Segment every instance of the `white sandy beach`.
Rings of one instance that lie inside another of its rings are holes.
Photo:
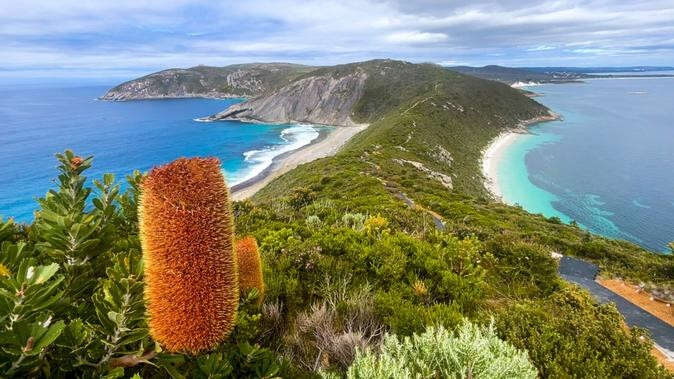
[[[502,200],[502,192],[499,186],[498,179],[498,169],[499,163],[502,158],[504,153],[508,148],[521,134],[516,132],[504,132],[494,139],[483,154],[482,165],[482,171],[485,178],[485,186],[490,193],[498,200]]]
[[[521,121],[516,129],[512,129],[504,132],[494,139],[483,153],[482,162],[482,171],[485,178],[485,187],[498,201],[503,201],[501,188],[498,182],[498,167],[504,153],[517,138],[523,134],[527,133],[527,127],[531,125],[543,122],[558,120],[563,119],[560,115],[548,110],[549,114],[537,117],[527,120]]]
[[[232,191],[231,198],[236,201],[245,199],[250,197],[274,179],[291,170],[301,164],[307,163],[317,159],[327,157],[336,154],[343,145],[355,135],[367,128],[368,125],[360,125],[345,127],[341,126],[336,128],[332,131],[323,139],[317,142],[309,144],[303,147],[293,151],[275,161],[267,172],[252,180],[248,184],[236,189]]]

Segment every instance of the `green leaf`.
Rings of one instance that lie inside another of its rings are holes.
[[[102,210],[104,209],[104,206],[100,199],[96,198],[94,198],[93,197],[92,202],[97,209]]]
[[[70,347],[74,347],[83,343],[88,334],[85,326],[81,319],[74,319],[67,325],[63,332],[59,337],[55,343],[60,346]]]
[[[123,325],[124,321],[124,315],[113,311],[109,311],[107,315],[109,319],[113,322],[119,327]]]
[[[118,367],[108,371],[108,373],[102,378],[109,379],[115,379],[120,378],[124,376],[124,368],[122,367]]]
[[[144,328],[138,328],[125,335],[119,342],[119,346],[123,346],[143,339],[147,337],[149,334],[149,330]]]
[[[45,348],[56,340],[63,331],[65,327],[65,323],[61,320],[53,324],[43,333],[39,337],[35,337],[35,341],[34,345],[32,349],[25,354],[29,355],[34,355],[38,354]]]
[[[47,266],[40,266],[35,269],[32,280],[34,284],[40,284],[45,282],[51,278],[59,269],[59,265],[57,263],[53,263]]]

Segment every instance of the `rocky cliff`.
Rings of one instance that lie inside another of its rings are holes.
[[[201,119],[205,121],[232,120],[278,123],[307,122],[307,123],[351,126],[355,124],[351,118],[353,106],[361,99],[367,75],[363,70],[358,69],[341,76],[335,76],[333,72],[309,76],[297,80],[273,92],[239,104],[234,105],[223,112]]]
[[[314,67],[281,63],[270,63],[268,64],[246,64],[221,67],[199,66],[187,69],[169,69],[155,73],[123,83],[109,90],[101,99],[122,101],[128,100],[174,98],[197,97],[222,98],[239,97],[252,97],[257,96],[286,84],[302,74],[312,71]]]

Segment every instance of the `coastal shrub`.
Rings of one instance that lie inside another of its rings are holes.
[[[345,226],[353,229],[359,231],[363,229],[366,217],[362,214],[358,213],[347,213],[342,216],[342,222]]]
[[[318,216],[314,215],[313,215],[306,217],[306,224],[309,228],[314,229],[319,228],[322,224],[321,220]]]
[[[599,264],[603,273],[618,274],[667,288],[674,276],[671,255],[655,255],[626,242],[606,240],[566,225],[552,223],[512,207],[480,201],[457,190],[451,192],[429,180],[419,180],[409,189],[392,179],[394,151],[383,144],[367,157],[378,169],[359,160],[363,153],[347,145],[342,155],[323,160],[319,166],[309,163],[279,178],[252,200],[233,203],[237,234],[254,236],[258,241],[266,283],[263,305],[256,290],[240,296],[236,322],[228,338],[200,355],[170,353],[150,336],[143,289],[146,284],[138,229],[138,205],[143,174],[128,175],[124,187],[108,174],[88,188],[85,159],[66,153],[60,161],[58,185],[41,200],[33,224],[19,224],[6,219],[0,225],[0,286],[9,296],[0,298],[0,319],[10,323],[12,313],[20,316],[11,329],[0,332],[0,371],[6,376],[29,377],[168,377],[265,377],[310,377],[316,374],[279,355],[299,357],[313,367],[320,346],[312,333],[298,333],[297,344],[289,344],[301,315],[313,321],[312,307],[325,307],[332,316],[327,335],[335,337],[332,347],[324,347],[317,366],[343,375],[355,350],[370,333],[348,333],[351,319],[364,319],[352,304],[367,304],[367,318],[402,341],[407,336],[420,335],[431,325],[453,330],[465,320],[487,320],[494,313],[499,335],[518,348],[526,349],[542,377],[619,377],[667,377],[649,354],[650,340],[637,330],[628,332],[615,309],[601,306],[557,278],[548,255],[552,251],[579,256]],[[312,189],[324,173],[333,177],[308,204],[294,209],[286,199],[292,188]],[[448,232],[438,232],[424,208],[441,215]],[[402,190],[420,207],[410,208],[394,195]],[[21,285],[36,278],[36,272],[52,271],[58,267],[44,282]],[[371,223],[366,232],[364,215],[379,215],[387,223]],[[323,224],[314,228],[307,227],[306,218],[316,214]],[[418,132],[428,127],[415,111]],[[459,178],[464,170],[452,150]],[[472,185],[457,179],[457,189]],[[352,144],[373,147],[359,138]],[[412,119],[394,126],[409,128]],[[354,221],[344,221],[347,214],[357,215]],[[372,343],[369,351],[376,353],[378,343]],[[403,141],[409,130],[401,129]]]
[[[194,353],[213,348],[231,333],[235,323],[239,296],[236,253],[234,249],[232,217],[228,199],[228,193],[218,158],[181,158],[163,166],[155,167],[142,182],[139,219],[145,269],[145,294],[149,317],[149,326],[152,337],[170,351],[186,351]]]
[[[366,219],[364,223],[364,228],[365,232],[369,234],[376,235],[387,232],[386,226],[387,228],[389,222],[386,218],[379,215],[371,216]]]
[[[58,264],[38,265],[36,259],[30,255],[25,243],[13,244],[5,240],[0,247],[0,271],[0,290],[2,294],[0,301],[0,367],[7,376],[17,375],[39,369],[46,350],[61,334],[65,326],[64,320],[51,321],[49,308],[60,299],[63,293],[58,286],[64,279]]]
[[[115,234],[111,231],[114,213],[109,210],[110,204],[115,201],[119,186],[110,184],[98,197],[93,198],[94,209],[86,207],[93,189],[84,186],[87,179],[83,174],[92,164],[93,157],[81,158],[68,149],[62,154],[56,154],[59,164],[58,189],[49,191],[44,198],[37,199],[40,207],[35,221],[30,231],[35,241],[35,250],[60,266],[64,273],[64,302],[70,306],[73,313],[83,300],[81,296],[88,297],[92,295],[96,283],[89,278],[104,275],[104,267],[98,263],[106,258],[101,256],[101,252],[106,251],[114,241]],[[112,179],[109,175],[106,182],[111,183]]]
[[[472,312],[477,310],[478,305],[484,296],[486,270],[482,266],[482,257],[483,247],[480,241],[472,237],[461,240],[451,235],[442,234],[437,237],[439,240],[432,249],[428,249],[423,253],[412,255],[414,261],[413,266],[428,285],[428,293],[432,300],[438,302],[450,302],[457,305],[463,312]]]
[[[401,336],[406,336],[416,333],[420,333],[424,331],[427,325],[439,325],[451,329],[457,326],[463,320],[463,315],[457,304],[447,303],[436,303],[428,304],[422,299],[410,299],[403,295],[403,291],[380,291],[376,293],[376,311],[378,316],[389,328],[391,332]]]
[[[312,203],[304,210],[305,214],[314,215],[318,216],[322,220],[326,223],[333,223],[337,221],[338,214],[335,202],[330,199],[322,198],[318,199]]]
[[[423,334],[400,338],[395,335],[386,336],[378,353],[371,350],[361,350],[357,353],[353,363],[347,370],[346,377],[350,379],[364,378],[373,379],[408,378],[418,377],[429,378],[537,378],[537,370],[528,359],[527,353],[519,350],[499,338],[496,334],[493,324],[486,327],[482,327],[465,321],[454,334],[442,327],[428,327]],[[329,374],[323,377],[335,377]]]
[[[12,219],[5,221],[0,216],[0,242],[13,240],[13,236],[15,235],[16,231],[15,225]]]
[[[557,264],[548,249],[540,245],[523,242],[509,237],[499,237],[488,242],[486,249],[495,258],[492,264],[495,271],[498,275],[498,284],[508,287],[513,294],[524,297],[547,296],[559,287],[557,273]]]
[[[650,353],[653,344],[648,340],[640,338],[645,334],[642,330],[625,328],[623,319],[614,305],[599,305],[585,292],[571,285],[567,285],[545,300],[523,302],[508,307],[498,316],[496,325],[500,336],[519,349],[526,349],[538,369],[542,377],[620,377],[663,378],[668,376],[662,367],[657,365],[654,358]]]
[[[294,209],[297,210],[312,203],[317,197],[316,193],[312,189],[306,188],[295,188],[287,197],[289,205]]]

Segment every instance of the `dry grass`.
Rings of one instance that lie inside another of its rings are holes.
[[[286,348],[285,353],[288,358],[298,365],[312,371],[334,367],[345,369],[352,363],[357,349],[376,348],[379,344],[386,330],[376,317],[374,311],[374,301],[368,285],[350,293],[346,290],[349,279],[335,283],[327,282],[323,290],[323,301],[313,304],[310,309],[298,315],[295,321],[292,331],[285,336]]]

